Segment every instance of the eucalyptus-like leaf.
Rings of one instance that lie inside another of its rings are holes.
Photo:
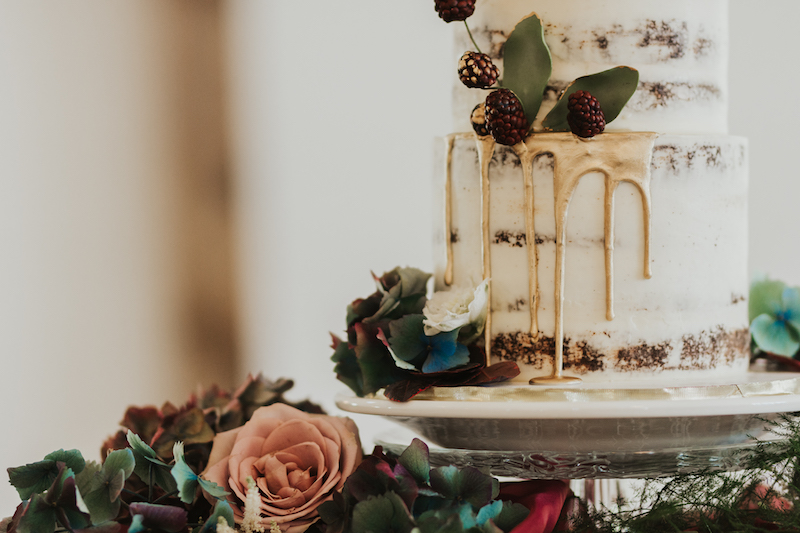
[[[630,99],[638,86],[639,78],[638,71],[629,67],[621,66],[579,78],[572,82],[563,92],[558,102],[541,123],[546,131],[571,131],[567,121],[569,96],[573,93],[580,90],[587,91],[598,100],[607,124],[615,119]]]
[[[552,61],[550,51],[545,41],[543,28],[541,19],[534,13],[524,19],[517,24],[504,45],[503,54],[504,67],[503,80],[503,86],[513,91],[522,104],[528,123],[532,125],[541,105],[546,87],[552,72]]]
[[[427,484],[430,479],[430,473],[429,450],[428,446],[420,439],[414,438],[411,443],[401,454],[398,459],[398,463],[402,465],[413,477],[418,484]]]

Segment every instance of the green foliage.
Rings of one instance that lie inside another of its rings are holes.
[[[580,90],[588,91],[597,99],[604,113],[606,124],[610,123],[616,118],[632,96],[638,86],[639,76],[638,71],[629,67],[617,67],[608,70],[578,78],[565,89],[556,105],[548,114],[543,121],[542,125],[546,131],[571,131],[567,121],[569,96],[573,93]]]
[[[787,415],[775,429],[775,433],[785,439],[782,445],[761,444],[746,468],[738,472],[707,472],[679,475],[666,481],[648,480],[630,502],[622,502],[622,510],[612,511],[607,509],[591,510],[580,518],[574,527],[578,531],[649,533],[667,531],[698,531],[706,533],[752,533],[768,531],[797,531],[800,524],[800,472],[797,467],[800,456],[800,425],[796,419]]]
[[[215,532],[220,517],[222,517],[230,527],[234,527],[235,522],[233,510],[228,502],[223,500],[218,500],[212,513],[201,528],[198,533],[204,533]]]
[[[772,280],[760,280],[751,284],[749,304],[750,327],[753,339],[760,350],[771,353],[788,357],[794,356],[800,349],[800,288],[794,287],[787,287],[783,282]]]
[[[524,507],[508,507],[499,501],[492,501],[497,495],[497,480],[475,468],[444,467],[431,470],[427,446],[416,438],[409,447],[397,458],[386,456],[378,447],[346,481],[341,493],[319,508],[320,519],[326,524],[330,533],[354,533],[372,531],[418,532],[488,533],[509,532],[529,514]]]
[[[174,465],[171,469],[171,473],[175,480],[178,488],[180,500],[184,503],[190,504],[194,501],[198,487],[202,488],[206,493],[215,498],[220,499],[230,494],[217,484],[208,480],[202,478],[196,474],[186,462],[184,456],[184,444],[179,442],[174,445],[173,451],[174,461]]]
[[[84,506],[76,487],[74,472],[66,466],[64,462],[59,461],[57,474],[51,485],[42,493],[34,494],[28,502],[23,503],[24,510],[16,529],[17,533],[52,533],[58,524],[69,530],[85,528],[91,524],[90,517]]]
[[[169,465],[160,459],[154,450],[150,446],[143,442],[140,437],[129,430],[127,438],[135,459],[135,464],[134,471],[138,477],[148,485],[154,485],[160,487],[165,491],[169,493],[178,490],[176,482],[171,473],[171,469]]]
[[[62,463],[73,472],[78,473],[85,467],[85,460],[78,450],[66,450],[61,449],[49,454],[41,461],[7,469],[10,483],[15,487],[21,499],[26,500],[35,494],[43,492],[52,484],[59,474],[60,470],[58,463]]]
[[[97,524],[117,518],[121,504],[120,497],[126,481],[133,472],[135,462],[133,453],[131,449],[112,451],[106,458],[104,464],[100,467],[94,463],[83,471],[78,477],[78,484],[80,492],[89,511],[93,523]]]
[[[532,125],[541,105],[546,87],[552,71],[552,61],[550,51],[544,39],[544,31],[541,19],[536,14],[532,14],[518,23],[506,41],[503,54],[504,66],[503,86],[513,91],[522,104],[528,123]]]

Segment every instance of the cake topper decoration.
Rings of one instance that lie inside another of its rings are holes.
[[[476,106],[470,119],[477,135],[482,136],[489,134],[500,144],[514,146],[535,130],[535,120],[541,107],[552,72],[552,56],[545,39],[543,22],[535,12],[519,21],[504,43],[502,54],[505,69],[501,80],[499,70],[488,55],[481,52],[465,20],[474,13],[475,0],[435,0],[435,9],[446,22],[463,21],[470,39],[477,51],[467,51],[459,58],[458,77],[469,88],[488,89],[495,88],[483,105]],[[570,131],[583,138],[590,138],[599,133],[618,116],[637,88],[639,79],[638,70],[622,66],[581,77],[570,83],[560,96],[558,101],[543,120],[541,126],[542,131]],[[590,107],[586,108],[587,118],[578,120],[571,126],[568,120],[570,96],[579,91],[585,92]]]

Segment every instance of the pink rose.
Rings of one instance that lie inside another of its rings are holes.
[[[268,530],[273,522],[279,525],[283,532],[294,533],[304,531],[318,519],[317,507],[323,502],[331,499],[334,492],[341,489],[343,483],[361,461],[362,451],[357,428],[351,419],[309,414],[284,404],[278,403],[257,409],[244,426],[215,435],[207,469],[202,476],[232,492],[229,498],[237,523],[241,523],[244,516],[248,476],[253,478],[260,493],[261,524]]]

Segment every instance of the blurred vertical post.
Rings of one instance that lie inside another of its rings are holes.
[[[38,460],[56,448],[80,448],[89,459],[96,459],[104,437],[114,432],[127,404],[181,404],[199,383],[231,386],[237,373],[228,182],[225,161],[218,0],[121,1],[77,0],[69,2],[28,1],[0,3],[0,377],[0,457],[4,468]],[[12,487],[0,481],[0,517],[12,513],[18,499]]]

